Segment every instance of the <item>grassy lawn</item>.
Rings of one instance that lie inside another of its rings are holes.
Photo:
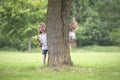
[[[116,51],[108,51],[112,49],[110,48],[101,48],[101,51],[98,47],[96,50],[93,46],[91,50],[88,46],[87,48],[81,49],[72,50],[71,55],[72,60],[74,64],[74,67],[65,67],[64,69],[56,71],[51,68],[46,67],[48,66],[43,66],[42,63],[42,56],[40,53],[40,52],[29,53],[25,52],[16,52],[0,51],[0,80],[120,80],[120,53],[119,49]]]

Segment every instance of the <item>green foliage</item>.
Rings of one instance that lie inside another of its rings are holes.
[[[115,45],[119,45],[120,47],[120,27],[115,29],[110,33],[110,38],[112,42],[113,40]]]
[[[79,24],[79,25],[76,31],[77,40],[76,40],[78,48],[79,46],[96,45],[115,45],[120,46],[120,15],[119,17],[120,12],[120,8],[119,3],[120,5],[120,0],[72,0],[72,3],[70,16],[72,19],[74,16],[77,20]],[[22,50],[26,50],[28,45],[28,39],[31,39],[32,41],[32,47],[36,47],[36,43],[32,39],[32,37],[38,34],[38,23],[42,21],[44,21],[45,23],[47,8],[47,1],[49,0],[0,0],[0,49],[5,50],[15,50],[13,49]]]
[[[93,45],[93,44],[102,45],[120,45],[120,41],[119,37],[120,31],[119,32],[120,28],[119,26],[120,24],[120,19],[119,21],[120,17],[119,15],[120,11],[120,5],[119,7],[120,1],[118,0],[82,0],[78,1],[80,0],[74,0],[76,1],[72,1],[72,4],[73,8],[72,6],[71,16],[73,17],[75,16],[78,21],[80,25],[78,28],[77,32],[76,30],[77,38],[77,42],[78,46]]]
[[[0,48],[8,47],[8,46],[12,48],[15,48],[19,50],[23,50],[27,49],[27,44],[28,38],[29,38],[37,34],[38,33],[37,31],[37,27],[39,26],[37,26],[40,21],[45,21],[46,10],[47,0],[17,0],[1,0],[0,3],[1,6],[0,7],[0,37],[1,41],[0,39]]]

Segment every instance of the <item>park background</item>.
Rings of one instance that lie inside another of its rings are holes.
[[[79,0],[73,0],[71,3],[70,22],[71,22],[73,17],[75,17],[79,25],[76,30],[76,39],[77,47],[82,47],[91,45],[110,46],[120,46],[120,7],[119,5],[120,1],[118,0]],[[1,0],[0,3],[1,7],[0,8],[0,50],[14,50],[23,51],[28,50],[28,43],[32,48],[36,48],[36,43],[33,38],[35,36],[39,34],[38,31],[38,24],[41,22],[46,22],[47,6],[47,0],[33,0],[35,1],[29,0],[5,0]]]
[[[41,50],[40,46],[38,45],[36,41],[35,36],[39,34],[38,31],[38,24],[41,22],[46,22],[47,6],[48,1],[46,0],[0,0],[0,79],[3,80],[58,80],[92,80],[119,80],[120,78],[120,53],[120,4],[120,0],[72,0],[71,4],[70,21],[71,22],[73,17],[75,17],[79,25],[75,31],[76,35],[76,47],[71,48],[71,57],[75,67],[68,67],[63,70],[53,69],[47,67],[42,65],[42,61]]]

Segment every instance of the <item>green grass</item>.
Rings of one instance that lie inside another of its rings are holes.
[[[88,50],[88,48],[83,48],[85,49],[80,49],[72,50],[71,57],[74,64],[74,67],[65,67],[64,69],[57,71],[56,71],[51,68],[42,65],[42,56],[40,53],[40,52],[29,53],[25,52],[7,52],[1,51],[0,54],[0,80],[120,80],[120,55],[119,51],[112,51],[111,53],[107,47],[107,52],[105,47],[102,51],[97,51],[100,49],[93,50],[92,48]]]

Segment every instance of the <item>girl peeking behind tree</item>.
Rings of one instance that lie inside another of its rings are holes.
[[[44,66],[46,63],[46,56],[48,51],[47,40],[46,30],[46,26],[44,22],[41,22],[39,25],[39,33],[40,33],[38,37],[39,41],[40,39],[40,44],[42,45],[42,49],[43,61]]]
[[[73,20],[71,24],[70,23],[69,36],[69,42],[71,46],[74,42],[76,37],[75,34],[74,30],[77,28],[78,24],[76,20],[75,19],[74,17]]]

